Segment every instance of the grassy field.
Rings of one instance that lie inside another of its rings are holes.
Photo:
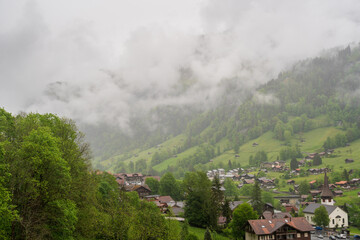
[[[197,236],[200,240],[204,239],[204,236],[206,229],[194,227],[192,226],[190,226],[189,229],[189,233],[191,233]],[[228,240],[231,239],[221,234],[214,233],[213,235],[213,239],[216,240]],[[182,226],[182,223],[181,224]]]
[[[359,189],[354,189],[356,190],[347,191],[343,191],[344,193],[342,197],[335,197],[334,199],[336,203],[336,205],[344,205],[345,203],[349,204],[350,203],[354,203],[356,201],[360,201],[358,195]]]
[[[360,229],[359,229],[355,227],[349,227],[350,233],[350,235],[360,235]]]

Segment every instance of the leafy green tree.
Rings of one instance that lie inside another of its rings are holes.
[[[139,201],[139,208],[135,216],[134,214],[132,220],[133,222],[130,227],[129,232],[129,239],[135,239],[133,240],[142,239],[165,239],[166,235],[166,226],[164,217],[160,213],[158,207],[154,203],[143,201]]]
[[[310,188],[310,184],[306,181],[302,181],[299,185],[299,193],[303,195],[309,194]]]
[[[263,191],[262,192],[262,202],[267,203],[272,203],[270,204],[274,205],[274,198],[272,193],[271,192]]]
[[[231,179],[227,178],[226,178],[224,182],[225,194],[226,197],[233,197],[238,195],[238,189],[234,182]]]
[[[239,192],[241,196],[251,196],[252,193],[254,189],[254,186],[250,184],[246,184],[242,186]]]
[[[151,190],[152,194],[159,194],[160,183],[159,182],[157,179],[150,177],[151,178],[146,178],[145,183],[146,184],[148,185]]]
[[[360,212],[359,201],[355,202],[354,202],[348,205],[347,210],[348,208],[349,222],[350,224],[354,226],[359,228],[360,226]]]
[[[245,237],[245,227],[248,221],[248,220],[257,219],[258,217],[257,213],[256,212],[251,206],[251,205],[247,203],[244,203],[240,205],[234,210],[232,220],[229,225],[230,232],[234,239],[244,239]]]
[[[315,210],[314,215],[313,221],[315,222],[317,226],[320,226],[325,227],[329,225],[330,219],[328,213],[326,209],[322,204],[320,207]]]
[[[212,185],[210,181],[207,177],[205,173],[201,172],[191,172],[186,174],[184,180],[184,187],[186,194],[185,217],[189,222],[189,224],[197,226],[202,227],[210,226],[212,222],[211,215],[212,208],[211,203],[211,187]]]
[[[12,205],[12,196],[10,191],[6,187],[7,184],[11,175],[9,172],[8,166],[4,162],[3,155],[4,157],[4,150],[2,144],[0,144],[0,217],[1,215],[0,222],[0,239],[10,239],[11,231],[11,225],[12,221],[16,220],[18,216],[17,217],[17,212],[13,209],[16,207]]]
[[[160,182],[160,186],[159,190],[161,195],[164,196],[170,196],[176,201],[181,199],[179,186],[175,178],[171,172],[167,172],[169,173],[164,174],[161,179]]]
[[[187,239],[187,238],[189,234],[189,224],[187,220],[186,218],[182,227],[180,235],[180,239],[183,240]]]

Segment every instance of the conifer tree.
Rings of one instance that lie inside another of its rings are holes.
[[[263,208],[263,204],[261,196],[261,189],[259,183],[259,182],[256,178],[255,183],[253,189],[253,191],[251,195],[251,198],[252,206],[256,212],[260,215],[262,214]]]

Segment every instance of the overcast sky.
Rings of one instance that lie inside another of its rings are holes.
[[[64,0],[60,1],[38,0],[0,0],[0,106],[14,113],[21,111],[50,112],[89,123],[108,122],[126,128],[130,116],[139,111],[143,112],[160,105],[202,104],[210,105],[222,91],[223,80],[236,78],[239,88],[251,89],[269,80],[298,60],[318,55],[325,49],[359,43],[360,37],[360,0],[301,0],[297,1],[281,0],[183,0],[179,1],[159,0]]]

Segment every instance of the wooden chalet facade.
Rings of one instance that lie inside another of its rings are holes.
[[[294,218],[270,219],[249,220],[245,228],[245,240],[279,240],[288,239],[311,240],[311,231],[313,231],[313,227],[308,223],[304,217],[298,217]]]

